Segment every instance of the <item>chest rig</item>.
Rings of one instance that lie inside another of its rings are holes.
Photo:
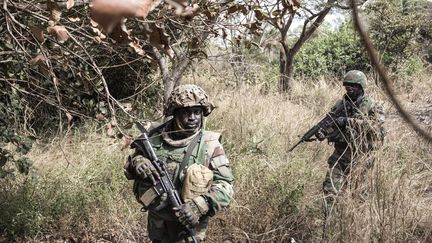
[[[208,165],[207,160],[205,154],[206,148],[204,140],[204,132],[200,131],[191,141],[191,142],[183,146],[174,146],[164,142],[162,137],[160,133],[155,135],[151,138],[151,142],[159,159],[163,160],[166,163],[170,177],[177,189],[181,188],[182,181],[183,181],[188,167],[193,164],[201,164],[207,167]]]

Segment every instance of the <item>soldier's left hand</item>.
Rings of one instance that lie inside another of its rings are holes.
[[[323,130],[321,129],[317,131],[315,135],[315,136],[319,141],[323,141],[326,137],[326,136]]]
[[[340,127],[345,127],[347,123],[347,117],[339,117],[335,119],[335,123]]]
[[[197,197],[192,200],[185,203],[174,209],[175,214],[179,220],[184,226],[188,227],[193,228],[199,223],[199,219],[208,212],[209,208],[209,207],[206,200],[201,196]]]

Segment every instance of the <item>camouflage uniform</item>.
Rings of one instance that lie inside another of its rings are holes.
[[[383,108],[369,97],[365,95],[359,98],[360,101],[354,109],[349,110],[345,109],[345,117],[347,117],[347,123],[345,127],[341,129],[337,136],[328,138],[328,141],[334,143],[334,153],[329,157],[328,162],[329,167],[323,185],[323,190],[325,198],[325,205],[326,215],[329,214],[333,206],[335,197],[347,182],[347,177],[355,164],[365,163],[359,166],[369,167],[372,164],[371,151],[377,148],[382,142],[384,134],[383,128],[384,116]],[[360,84],[364,91],[366,86],[366,78],[362,72],[353,70],[347,73],[344,78],[344,83],[353,83]],[[352,102],[346,94],[343,99],[339,100],[334,107],[338,107],[341,103],[346,107],[347,102]]]
[[[189,178],[188,189],[195,196],[199,196],[197,204],[208,208],[208,212],[200,218],[199,223],[196,227],[196,236],[199,240],[204,241],[209,218],[222,209],[229,205],[233,196],[233,175],[227,158],[220,142],[220,133],[206,131],[201,127],[197,133],[181,141],[171,139],[169,135],[172,120],[156,128],[150,130],[150,139],[158,158],[166,162],[169,174],[177,189],[182,196],[184,201],[197,200],[196,198],[185,198],[185,179],[188,169],[193,165],[202,165],[209,169],[212,173],[209,181],[203,181],[208,184],[198,185],[203,183],[200,179],[201,175]],[[125,167],[127,176],[135,179],[134,186],[134,192],[137,200],[143,204],[148,213],[148,228],[149,238],[154,242],[180,242],[184,239],[180,236],[182,225],[174,214],[171,206],[167,205],[167,198],[163,195],[155,199],[151,191],[152,186],[150,181],[142,180],[133,175],[133,170],[127,168],[133,168],[133,160],[134,154]],[[209,115],[214,106],[208,101],[208,97],[202,89],[194,85],[183,85],[176,88],[173,92],[165,110],[165,116],[171,116],[176,108],[198,106],[203,106],[203,116]],[[189,146],[194,146],[186,166],[180,171],[182,163]],[[198,141],[195,146],[192,140],[198,135]]]

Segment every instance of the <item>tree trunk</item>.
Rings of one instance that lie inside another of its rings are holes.
[[[300,36],[294,44],[289,49],[286,37],[288,28],[280,28],[281,37],[281,41],[282,47],[280,51],[280,68],[279,91],[283,93],[289,92],[294,70],[293,63],[294,65],[294,56],[298,53],[300,49],[303,45],[312,35],[316,30],[323,22],[325,17],[329,12],[336,0],[328,0],[325,7],[319,12],[311,16],[304,22],[302,31]],[[312,20],[314,22],[309,25]],[[287,27],[290,27],[290,22],[289,24]]]
[[[181,57],[178,57],[177,61],[172,64],[171,71],[167,62],[167,58],[160,53],[158,49],[154,48],[152,50],[155,58],[158,62],[162,78],[164,90],[163,95],[164,100],[164,104],[167,102],[170,95],[174,88],[180,84],[180,81],[184,73],[191,62],[191,59],[185,55]]]
[[[186,56],[182,56],[181,58],[180,56],[178,61],[174,63],[171,72],[170,71],[168,75],[163,76],[164,90],[164,103],[166,103],[173,89],[179,85],[182,77],[187,68],[190,64],[191,63],[191,59],[190,58]]]
[[[286,54],[283,48],[281,48],[280,53],[280,68],[279,87],[279,91],[282,93],[286,93],[290,91],[290,87],[293,76],[294,66],[293,67],[294,56],[289,52]]]

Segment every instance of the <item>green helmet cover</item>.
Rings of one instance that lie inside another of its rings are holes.
[[[359,84],[362,88],[364,91],[366,88],[366,82],[367,78],[365,74],[363,72],[356,70],[353,70],[349,71],[344,75],[343,82],[344,85],[348,83],[353,84]]]

